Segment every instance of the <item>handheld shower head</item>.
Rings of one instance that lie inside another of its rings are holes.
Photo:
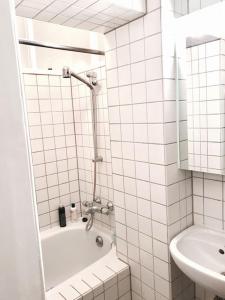
[[[71,76],[71,72],[69,67],[63,67],[62,74],[63,78],[70,78]]]

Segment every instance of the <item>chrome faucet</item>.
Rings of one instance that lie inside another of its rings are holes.
[[[89,217],[88,221],[86,225],[86,230],[89,231],[92,227],[95,213],[100,213],[106,215],[108,215],[113,211],[114,207],[112,202],[110,201],[107,202],[106,206],[101,204],[101,199],[97,197],[93,202],[91,201],[86,201],[82,202],[82,204],[85,208],[84,213],[87,215],[89,215]]]
[[[106,206],[102,205],[101,202],[100,198],[97,198],[96,200],[92,202],[90,201],[85,201],[82,203],[84,207],[86,207],[85,211],[84,209],[85,214],[89,214],[94,215],[96,212],[99,213],[106,215],[109,215],[112,210],[113,212],[113,203],[110,201],[107,202]]]
[[[97,206],[89,206],[84,210],[85,214],[89,215],[88,214],[94,215],[96,212],[101,213],[101,208]]]

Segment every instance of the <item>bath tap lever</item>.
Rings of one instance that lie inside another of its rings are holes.
[[[101,211],[102,214],[109,215],[111,211],[112,212],[114,208],[114,207],[112,202],[110,201],[108,201],[106,206],[102,206]]]
[[[96,198],[92,201],[95,202],[97,204],[101,204],[102,203],[101,198],[97,196],[98,197],[94,197]]]
[[[90,215],[88,214],[93,215],[97,212],[100,213],[101,213],[102,208],[97,206],[90,206],[85,209],[85,214]]]
[[[83,201],[82,204],[84,207],[92,207],[93,206],[93,202],[91,201]]]

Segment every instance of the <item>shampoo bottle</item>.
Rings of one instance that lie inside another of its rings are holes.
[[[75,203],[71,203],[70,212],[71,218],[71,222],[73,222],[77,220],[77,209]]]
[[[66,225],[66,220],[65,207],[61,205],[60,206],[58,209],[59,219],[60,228],[61,227],[65,227]]]

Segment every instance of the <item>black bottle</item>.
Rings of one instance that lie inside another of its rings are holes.
[[[58,208],[59,220],[60,227],[65,227],[66,225],[66,220],[65,207],[63,206],[61,206]]]

